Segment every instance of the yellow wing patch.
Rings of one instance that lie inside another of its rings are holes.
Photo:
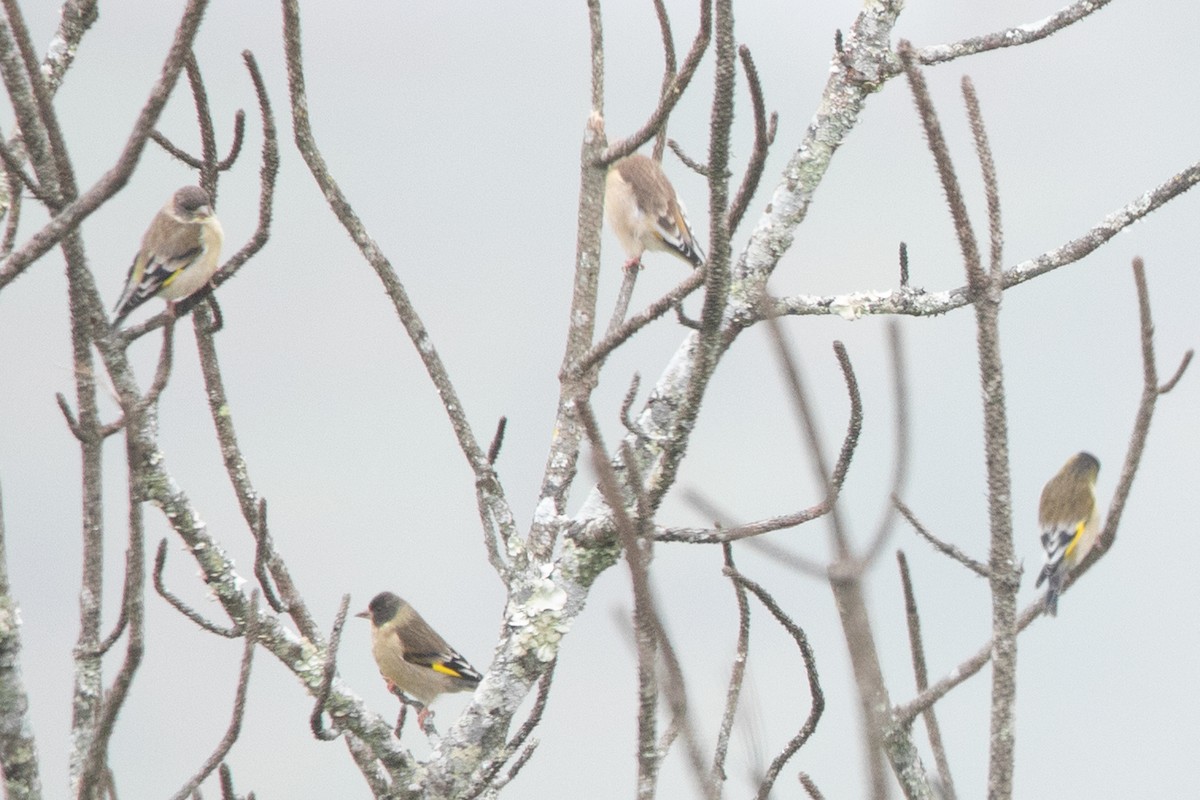
[[[1075,527],[1075,532],[1069,544],[1064,552],[1064,558],[1070,557],[1074,552],[1082,537],[1086,524],[1086,519],[1077,523]]]
[[[432,670],[454,677],[462,677],[461,673],[451,668],[440,662],[435,662],[430,665]]]

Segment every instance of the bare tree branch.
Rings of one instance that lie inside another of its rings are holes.
[[[67,71],[73,63],[79,42],[98,18],[97,0],[66,0],[60,7],[59,26],[42,63],[42,69],[49,91],[56,91]]]
[[[576,362],[567,367],[566,374],[575,377],[582,376],[602,362],[605,357],[630,338],[638,331],[673,308],[677,307],[681,300],[688,296],[703,284],[705,279],[705,269],[699,269],[692,272],[683,282],[652,304],[645,310],[615,327],[610,327],[609,332]]]
[[[973,37],[949,44],[926,46],[918,49],[915,54],[917,63],[924,65],[932,65],[975,54],[1002,48],[1022,45],[1041,40],[1087,17],[1109,4],[1110,0],[1077,0],[1054,14],[1038,22],[1008,28],[994,33]]]
[[[640,538],[637,531],[638,521],[630,518],[625,508],[624,493],[630,491],[636,504],[645,509],[640,480],[624,489],[619,485],[616,474],[606,457],[603,441],[595,418],[586,402],[580,401],[578,413],[593,452],[593,464],[599,477],[599,485],[612,512],[630,570],[635,602],[635,634],[638,642],[639,664],[639,797],[653,797],[663,747],[654,743],[654,708],[658,700],[657,682],[653,677],[656,661],[655,652],[661,653],[666,673],[666,697],[676,725],[684,737],[689,766],[705,797],[714,798],[720,793],[708,778],[695,734],[689,721],[686,693],[682,672],[658,612],[649,581],[647,548],[652,540]]]
[[[73,778],[73,788],[78,800],[92,800],[98,796],[99,778],[107,768],[108,747],[118,715],[126,700],[144,651],[144,533],[138,469],[143,457],[138,441],[127,436],[127,458],[129,466],[129,524],[125,582],[122,605],[122,616],[127,617],[129,634],[124,659],[98,710],[94,730],[76,730],[75,735],[87,740],[86,754]],[[155,424],[147,421],[154,416],[153,406],[135,412],[139,424]]]
[[[40,781],[38,752],[29,715],[29,701],[20,667],[21,639],[19,609],[12,595],[8,577],[8,568],[3,511],[3,498],[0,494],[0,768],[4,782],[4,796],[10,800],[40,800],[42,790]]]
[[[472,800],[490,788],[496,790],[513,778],[532,754],[537,745],[537,740],[533,740],[514,763],[504,781],[496,781],[495,777],[503,766],[525,743],[533,731],[541,721],[549,695],[549,691],[557,663],[557,659],[549,665],[538,684],[538,693],[529,715],[518,731],[507,743],[501,756],[493,761],[483,772],[476,784],[463,795],[462,800]]]
[[[743,44],[737,49],[744,70],[751,99],[755,126],[754,144],[742,182],[729,210],[727,221],[727,227],[731,235],[736,230],[742,220],[761,179],[768,150],[774,138],[777,115],[773,113],[769,125],[766,115],[761,83],[749,48]]]
[[[993,267],[986,275],[951,160],[933,105],[909,43],[902,41],[898,47],[955,224],[975,311],[980,379],[984,405],[985,456],[987,469],[990,540],[989,563],[995,645],[993,660],[988,796],[1000,800],[1011,797],[1015,742],[1017,595],[1020,574],[1014,552],[1011,512],[1011,487],[1007,446],[1007,419],[998,323],[1002,290],[995,177],[990,152],[977,106],[972,114],[972,125],[989,195],[989,211],[994,221]],[[968,106],[972,105],[973,94],[967,85]]]
[[[828,578],[835,597],[854,672],[864,733],[867,743],[866,751],[872,796],[878,800],[886,797],[887,783],[881,757],[884,735],[884,711],[890,705],[862,591],[863,570],[853,553],[837,500],[837,492],[821,443],[819,432],[794,355],[777,319],[772,317],[765,321],[791,397],[793,409],[804,433],[805,444],[815,476],[832,500],[829,516],[830,537],[836,556],[828,571]]]
[[[730,567],[726,567],[725,572],[735,583],[756,596],[792,637],[800,651],[808,680],[811,703],[808,716],[799,731],[772,762],[756,795],[757,800],[767,800],[775,781],[785,765],[813,733],[824,711],[825,702],[815,662],[815,656],[803,630],[791,620],[774,599],[763,587]]]
[[[265,564],[281,594],[282,604],[302,635],[314,642],[320,639],[317,627],[292,580],[286,565],[273,548],[266,523],[265,507],[251,480],[249,468],[242,454],[237,438],[232,414],[221,374],[220,365],[206,310],[199,307],[193,317],[193,326],[211,415],[228,477],[238,499],[242,515],[256,542],[256,565]],[[259,580],[264,592],[274,597],[268,582]]]
[[[692,80],[710,41],[713,23],[712,0],[700,0],[700,18],[692,45],[679,71],[661,93],[659,103],[641,129],[625,139],[615,142],[604,151],[599,166],[606,166],[635,151],[657,134]],[[669,26],[664,33],[664,40],[669,44]],[[602,113],[602,106],[593,106],[594,110]],[[660,21],[665,19],[665,8],[660,14]],[[673,59],[673,55],[668,58],[668,63]]]
[[[824,797],[810,776],[802,772],[799,775],[799,780],[806,792],[812,800],[824,800]]]
[[[924,691],[928,685],[928,676],[919,616],[907,561],[903,551],[896,551],[904,595],[906,615],[916,687],[918,692]],[[943,787],[944,800],[956,800],[956,795],[940,730],[933,706],[924,709],[923,716]]]
[[[719,785],[723,785],[727,779],[725,765],[729,741],[738,708],[738,704],[744,681],[748,653],[750,626],[750,613],[745,587],[732,580],[738,609],[739,622],[735,653],[726,694],[726,700],[713,757],[711,772],[711,780]],[[731,573],[736,571],[732,556],[732,544],[723,542],[722,547],[725,569]]]
[[[1061,267],[1077,262],[1106,243],[1118,233],[1182,194],[1200,182],[1200,161],[1189,166],[1158,186],[1111,213],[1079,237],[1034,258],[1019,263],[1002,272],[1001,287],[1006,290]],[[904,288],[891,292],[857,292],[833,296],[794,296],[774,299],[761,313],[777,316],[836,315],[852,320],[871,315],[939,316],[971,303],[970,289],[969,285],[952,289],[933,292]]]
[[[316,695],[316,701],[310,717],[310,728],[316,738],[325,741],[331,741],[341,734],[338,730],[325,731],[323,717],[336,671],[337,656],[341,635],[348,611],[350,598],[350,594],[343,594],[339,609],[334,621],[326,649],[325,663],[322,672],[322,680]]]
[[[160,542],[156,552],[155,562],[152,577],[154,587],[160,596],[187,618],[203,629],[220,636],[227,638],[236,638],[243,635],[243,630],[241,626],[236,624],[228,628],[220,626],[208,620],[167,589],[163,580],[163,573],[166,558],[168,542],[164,537]]]
[[[239,736],[244,714],[246,696],[256,641],[257,627],[257,593],[252,593],[250,603],[252,613],[248,616],[244,633],[245,643],[235,694],[232,716],[227,731],[211,755],[201,767],[172,798],[172,800],[186,800],[222,762]]]
[[[1143,365],[1143,388],[1120,477],[1105,518],[1105,527],[1092,551],[1071,573],[1066,585],[1070,586],[1089,570],[1111,547],[1114,542],[1122,513],[1144,450],[1150,424],[1159,394],[1156,362],[1153,345],[1153,324],[1144,274],[1140,259],[1134,261],[1134,275],[1138,297]],[[990,660],[995,649],[994,637],[971,656],[962,662],[946,676],[922,692],[910,702],[893,709],[892,715],[897,724],[907,724],[951,690],[979,672]],[[1042,616],[1044,601],[1040,598],[1021,611],[1016,621],[1016,628],[1019,633]],[[1181,368],[1191,359],[1185,358]]]
[[[892,499],[896,508],[904,519],[909,522],[917,533],[928,541],[940,552],[949,556],[980,576],[986,578],[990,578],[990,571],[987,565],[973,559],[953,545],[942,541],[925,528],[917,518],[914,512],[898,497],[894,495]]]
[[[369,234],[329,170],[315,140],[309,120],[301,47],[299,8],[295,0],[284,0],[284,36],[295,143],[335,216],[351,236],[363,257],[374,270],[382,283],[440,398],[462,451],[475,475],[485,504],[479,509],[481,516],[493,518],[502,529],[515,532],[515,521],[501,485],[484,452],[480,447],[467,420],[465,410],[431,338],[392,265]]]

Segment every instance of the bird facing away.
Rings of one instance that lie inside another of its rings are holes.
[[[176,301],[186,298],[206,285],[217,270],[223,241],[223,230],[213,211],[208,193],[196,186],[186,186],[179,189],[157,214],[144,235],[141,246],[129,270],[124,291],[115,308],[116,317],[112,326],[117,327],[129,313],[151,298],[157,296],[166,299],[172,313]]]
[[[1039,515],[1042,545],[1046,552],[1046,561],[1035,583],[1035,588],[1048,580],[1045,604],[1046,613],[1054,617],[1057,612],[1057,600],[1067,576],[1083,559],[1095,544],[1099,533],[1098,512],[1094,490],[1100,465],[1095,456],[1081,451],[1070,458],[1055,476],[1045,485],[1040,498]]]
[[[368,609],[355,615],[370,620],[372,628],[372,653],[390,691],[397,689],[419,702],[418,723],[423,729],[429,712],[427,705],[442,693],[473,690],[482,679],[481,675],[435,631],[422,618],[407,602],[391,592],[381,592],[370,601]]]
[[[695,239],[683,205],[658,162],[644,155],[633,154],[614,163],[607,172],[605,198],[605,215],[628,257],[624,267],[628,270],[640,266],[642,254],[647,250],[671,252],[697,268],[704,264],[704,255]]]

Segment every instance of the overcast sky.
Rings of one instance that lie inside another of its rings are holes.
[[[500,414],[510,419],[498,470],[522,527],[531,519],[552,430],[575,254],[580,142],[589,110],[589,54],[585,3],[346,3],[302,3],[310,114],[330,168],[403,280],[447,365],[476,434],[486,442]],[[247,140],[239,165],[220,179],[218,208],[231,254],[254,232],[261,129],[241,50],[252,50],[262,66],[279,126],[282,161],[270,244],[218,294],[226,325],[217,338],[234,422],[256,486],[270,502],[272,534],[319,623],[327,629],[345,591],[356,611],[383,588],[402,594],[482,671],[488,667],[504,602],[503,587],[485,559],[472,478],[428,379],[376,278],[332,216],[293,145],[277,4],[214,0],[196,42],[224,151],[237,108],[248,111]],[[1059,618],[1040,620],[1019,640],[1015,797],[1176,797],[1194,791],[1200,769],[1182,721],[1198,717],[1200,515],[1188,497],[1200,478],[1200,383],[1194,369],[1160,404],[1115,549],[1061,600]],[[1017,264],[1073,238],[1197,159],[1200,9],[1188,2],[1117,3],[1047,41],[929,68],[927,76],[980,233],[984,205],[958,85],[964,73],[974,79],[995,153],[1005,222],[1005,264]],[[1001,322],[1022,604],[1035,600],[1037,492],[1070,454],[1086,448],[1102,462],[1098,493],[1105,508],[1118,476],[1142,383],[1131,257],[1145,257],[1163,373],[1200,340],[1195,193],[1176,200],[1087,258],[1005,293]],[[23,661],[48,797],[66,796],[72,650],[79,627],[79,453],[53,398],[73,394],[63,264],[53,251],[0,294],[0,460],[10,577],[25,620]],[[869,99],[858,126],[838,153],[771,285],[776,294],[825,294],[896,287],[898,242],[908,242],[913,284],[934,292],[964,284],[956,241],[906,83],[895,79]],[[509,790],[513,797],[610,798],[634,793],[636,677],[625,623],[631,595],[623,562],[601,577],[564,645],[537,755]],[[682,492],[698,490],[741,522],[794,511],[819,499],[767,341],[755,330],[734,345],[715,376],[678,481],[657,522],[705,526]],[[166,797],[193,773],[226,729],[241,645],[203,633],[154,595],[148,596],[147,653],[111,747],[121,797]],[[902,320],[914,409],[908,502],[930,528],[982,560],[987,556],[986,495],[972,311],[964,308],[941,318]],[[81,186],[92,184],[115,160],[167,53],[181,4],[129,0],[104,6],[55,101]],[[803,4],[754,0],[736,8],[737,39],[752,49],[779,132],[758,194],[732,245],[739,253],[817,107],[837,29],[847,30],[861,4],[844,0]],[[868,537],[886,501],[893,437],[883,319],[788,319],[830,448],[839,446],[848,409],[830,343],[844,340],[862,383],[867,422],[843,502],[858,540]],[[913,696],[894,548],[910,556],[934,678],[982,646],[991,626],[987,585],[898,526],[868,585],[874,625],[893,701]],[[311,702],[292,675],[259,650],[242,737],[229,758],[238,790],[264,797],[369,797],[342,743],[317,743],[307,729]],[[829,798],[863,796],[862,759],[849,665],[828,587],[737,546],[740,567],[768,587],[811,637],[828,701],[822,725],[781,776],[776,797],[798,797],[797,771],[809,772]],[[651,570],[704,733],[712,741],[736,635],[736,612],[718,549],[661,544]],[[178,329],[174,374],[160,404],[161,441],[172,472],[247,576],[253,551],[215,445],[189,324]],[[800,660],[789,639],[756,608],[747,713],[729,763],[730,797],[746,795],[755,741],[768,761],[804,721],[809,702]],[[127,188],[82,225],[88,260],[107,304],[115,304],[142,231],[173,190],[197,177],[151,144]],[[605,3],[607,132],[617,139],[641,126],[657,95],[663,58],[650,2]],[[895,29],[920,47],[1042,19],[1058,1],[973,4],[915,1]],[[937,706],[961,797],[983,796],[986,787],[989,677],[986,670]],[[609,360],[594,401],[610,442],[619,436],[617,409],[634,371],[652,383],[688,332],[668,315]],[[106,445],[107,627],[117,618],[126,515],[122,441]],[[396,712],[370,657],[366,623],[348,622],[339,664],[343,680],[385,718]],[[671,119],[670,134],[696,159],[706,155],[712,54]],[[147,509],[148,547],[170,540],[169,585],[216,618],[222,616],[158,511]],[[632,303],[639,309],[687,275],[682,261],[649,254]],[[159,127],[179,145],[199,149],[186,82],[181,81]],[[706,187],[669,153],[664,164],[707,243]],[[827,531],[819,522],[772,539],[814,559],[827,557]],[[612,308],[624,255],[605,232],[600,309]],[[749,102],[740,83],[732,168],[744,168],[751,141]],[[57,4],[41,0],[25,9],[36,42],[45,47],[57,23]],[[680,53],[693,35],[695,3],[669,2]],[[130,347],[139,375],[148,384],[158,347],[152,336]],[[677,753],[664,774],[664,798],[692,792]],[[439,700],[438,724],[448,726],[467,698]],[[592,483],[585,471],[571,500],[573,513]],[[427,745],[409,728],[404,741],[422,756]],[[26,235],[42,220],[27,203]]]

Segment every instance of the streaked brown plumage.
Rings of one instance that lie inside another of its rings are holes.
[[[705,257],[694,237],[683,204],[657,161],[643,155],[633,154],[614,163],[608,171],[605,196],[605,215],[628,257],[625,268],[629,269],[640,265],[642,255],[646,250],[671,252],[696,267],[702,266]]]
[[[1046,614],[1056,616],[1058,596],[1069,573],[1084,558],[1094,545],[1100,531],[1097,506],[1094,490],[1100,464],[1094,456],[1085,452],[1080,452],[1070,458],[1055,476],[1047,483],[1042,492],[1039,507],[1039,519],[1042,545],[1046,552],[1046,561],[1035,583],[1035,588],[1048,580],[1045,604]]]
[[[370,601],[368,609],[355,615],[370,620],[372,627],[372,652],[382,675],[391,689],[397,688],[422,704],[418,719],[422,727],[429,712],[426,706],[442,693],[474,690],[482,676],[437,633],[422,618],[407,602],[391,592],[381,592]]]

